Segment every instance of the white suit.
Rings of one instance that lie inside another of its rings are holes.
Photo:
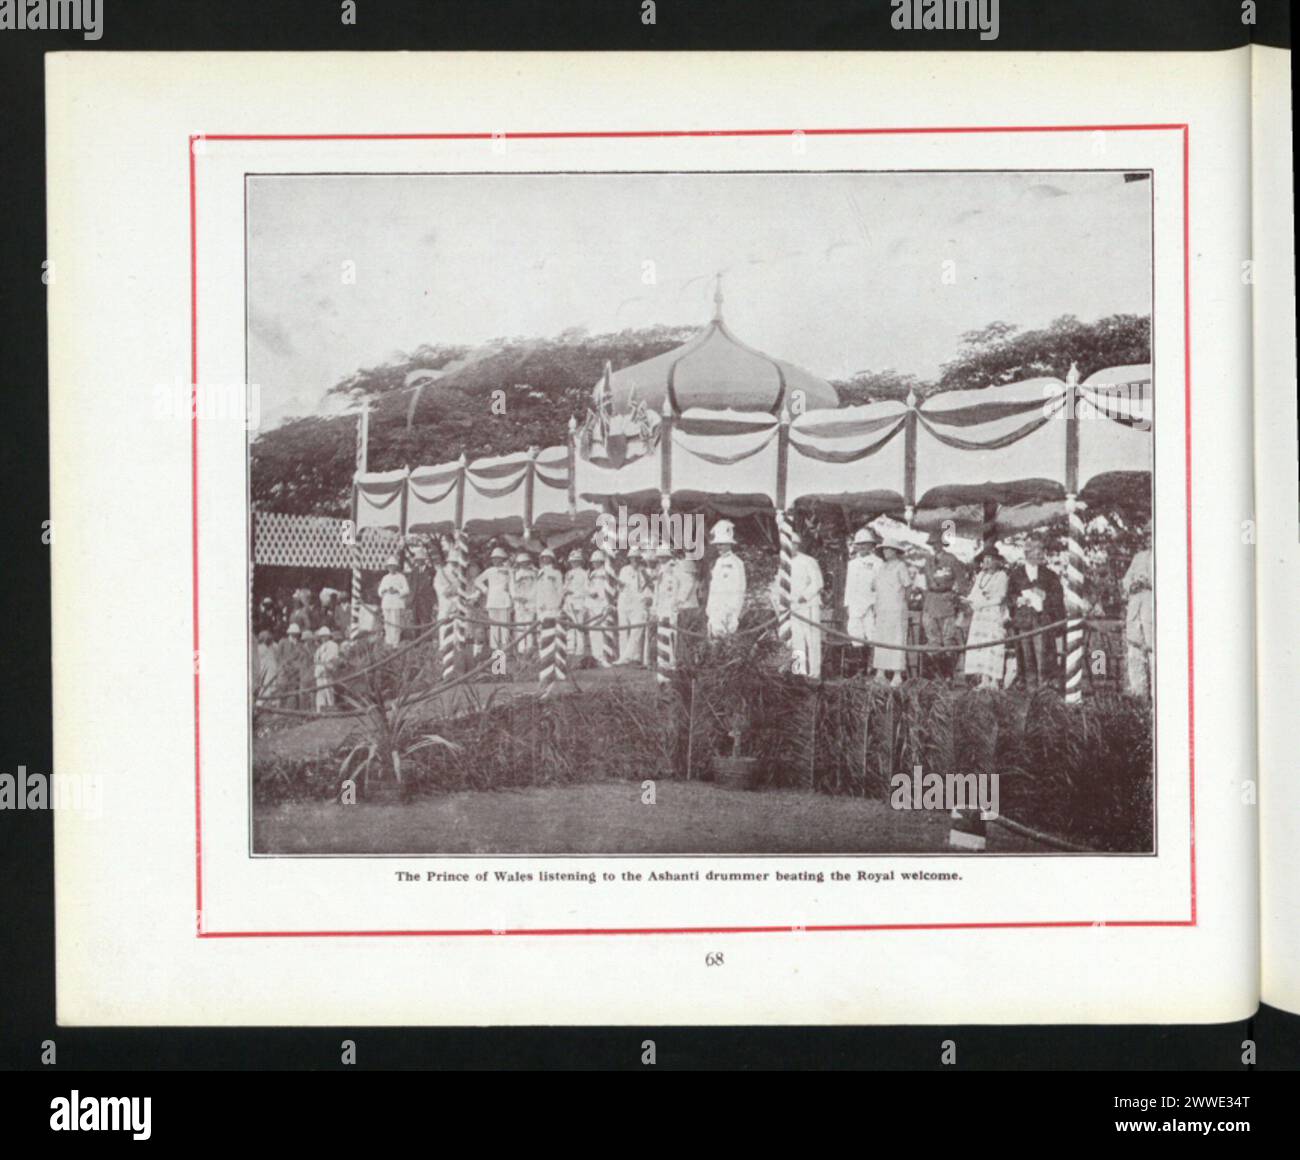
[[[475,581],[475,589],[486,596],[485,607],[490,625],[490,647],[495,651],[506,652],[510,645],[510,616],[513,600],[511,572],[507,566],[494,564],[479,574]]]
[[[714,561],[711,572],[706,608],[710,636],[716,637],[733,633],[737,630],[745,596],[746,586],[746,575],[743,561],[734,552],[727,555],[720,554]]]
[[[874,628],[875,574],[880,560],[873,555],[854,555],[848,562],[844,593],[844,604],[847,614],[847,634],[859,642],[871,639]]]
[[[608,628],[613,624],[613,610],[612,603],[614,596],[608,576],[602,563],[596,562],[590,569],[588,578],[586,615],[593,627],[590,639],[590,653],[601,667],[609,666],[617,658],[607,655]]]
[[[1125,636],[1127,648],[1127,674],[1129,691],[1138,696],[1149,697],[1154,640],[1151,553],[1149,549],[1142,549],[1135,554],[1123,579],[1123,588],[1127,596]]]
[[[569,568],[564,578],[563,612],[571,623],[567,631],[568,655],[575,660],[584,656],[587,631],[585,627],[577,627],[586,624],[589,618],[588,605],[588,570],[580,565],[574,565]]]
[[[386,643],[394,646],[400,643],[403,622],[409,591],[409,584],[402,572],[390,572],[385,575],[380,582],[378,590],[383,618]]]
[[[824,582],[820,567],[814,557],[798,551],[791,560],[791,642],[795,671],[811,678],[819,678],[821,673],[821,593]]]
[[[618,576],[618,592],[617,603],[620,641],[619,664],[641,663],[643,652],[645,633],[644,623],[647,617],[644,573],[637,563],[630,561],[623,565]]]
[[[680,584],[675,564],[671,561],[661,565],[654,584],[652,613],[656,626],[652,648],[656,663],[666,668],[673,668],[676,664],[676,625]],[[667,632],[659,632],[660,621],[667,625]],[[661,644],[667,649],[661,656],[660,650]]]

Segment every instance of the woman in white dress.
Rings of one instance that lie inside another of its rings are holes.
[[[987,551],[981,556],[980,569],[967,597],[972,614],[967,639],[968,646],[1002,639],[1005,635],[1004,621],[1008,579],[995,552]],[[964,672],[968,676],[979,677],[979,687],[997,687],[1002,679],[1004,668],[1005,645],[998,644],[965,652]]]
[[[872,602],[874,609],[874,635],[879,645],[874,649],[873,663],[879,680],[889,678],[892,685],[901,685],[906,667],[906,651],[889,645],[906,645],[908,618],[908,594],[911,584],[910,573],[902,557],[902,547],[895,542],[885,541],[878,548],[883,561],[873,576]]]

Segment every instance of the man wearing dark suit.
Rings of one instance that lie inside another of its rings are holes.
[[[1013,634],[1018,634],[1062,620],[1065,616],[1064,594],[1060,579],[1046,564],[1042,541],[1032,540],[1025,545],[1025,563],[1014,567],[1009,575],[1008,600],[1012,613]],[[1019,640],[1016,645],[1020,678],[1028,689],[1043,683],[1049,683],[1055,678],[1056,658],[1055,641],[1060,629]]]

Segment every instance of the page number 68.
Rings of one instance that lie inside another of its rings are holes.
[[[723,952],[709,952],[705,957],[705,965],[708,967],[715,967],[724,965],[724,956]]]

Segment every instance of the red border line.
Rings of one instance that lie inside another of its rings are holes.
[[[201,134],[204,140],[285,141],[387,140],[484,140],[693,138],[787,136],[799,133],[808,136],[918,134],[945,134],[1186,130],[1186,125],[1175,123],[1042,126],[968,126],[934,127],[817,128],[805,129],[794,127],[785,129],[624,131],[504,132],[336,134]]]
[[[196,869],[196,937],[203,939],[377,937],[416,937],[719,934],[822,932],[1059,929],[1102,927],[1192,927],[1197,925],[1193,604],[1191,425],[1190,220],[1189,124],[1181,123],[1034,126],[980,126],[782,129],[619,131],[320,134],[191,134],[188,151],[190,205],[192,520]],[[620,139],[804,136],[1081,132],[1099,131],[1178,131],[1183,135],[1183,229],[1186,521],[1187,549],[1190,843],[1190,917],[1184,920],[1126,920],[905,924],[871,924],[633,928],[470,929],[322,931],[204,931],[201,787],[199,633],[198,424],[198,325],[196,141],[327,141]]]
[[[192,535],[192,604],[193,612],[192,659],[194,690],[194,708],[196,860],[196,931],[201,936],[203,932],[202,821],[201,808],[200,679],[198,658],[200,643],[199,610],[198,413],[197,385],[198,381],[197,212],[195,137],[189,137],[188,155],[190,198],[191,332],[191,432],[192,454],[191,493]]]
[[[1191,922],[1195,925],[1197,913],[1195,778],[1194,675],[1193,557],[1192,546],[1193,524],[1193,480],[1191,468],[1192,450],[1190,287],[1190,191],[1189,168],[1189,126],[1183,124],[1183,210],[1184,345],[1186,509],[1188,630],[1189,767],[1192,771],[1189,788],[1191,904]]]

